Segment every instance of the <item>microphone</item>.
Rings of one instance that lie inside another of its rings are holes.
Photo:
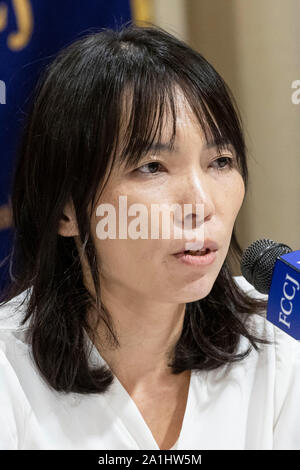
[[[253,242],[243,253],[241,260],[241,272],[244,277],[255,289],[263,294],[268,294],[267,319],[275,325],[297,340],[300,340],[300,250],[294,251],[288,246],[282,243],[277,243],[269,239],[262,239]]]

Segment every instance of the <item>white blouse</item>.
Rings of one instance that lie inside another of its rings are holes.
[[[236,449],[300,449],[300,343],[267,321],[262,315],[249,315],[247,321],[258,329],[259,334],[267,334],[270,340],[276,340],[276,345],[259,345],[262,350],[258,353],[253,347],[250,354],[241,361],[210,371],[192,371],[186,408],[181,431],[174,448],[186,450]],[[24,341],[24,329],[18,328],[18,319],[21,309],[12,316],[14,309],[22,294],[0,308],[0,449],[28,449],[160,450],[136,404],[116,377],[108,391],[103,394],[84,395],[76,393],[64,393],[53,390],[40,375],[30,354],[30,348]],[[234,280],[252,296],[267,298],[257,291],[240,275]],[[91,365],[105,363],[94,346],[90,357]],[[239,352],[245,351],[250,342],[241,336]],[[85,332],[86,340],[90,345],[90,339]]]

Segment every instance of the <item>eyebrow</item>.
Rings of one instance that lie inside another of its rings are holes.
[[[149,147],[148,145],[146,149],[143,153],[143,155],[148,155],[148,154],[153,152],[158,154],[165,153],[170,153],[172,152],[179,153],[179,150],[177,146],[174,146],[171,141],[166,143],[160,142],[153,142]],[[221,148],[224,147],[232,146],[231,142],[227,139],[223,138],[225,139],[219,139],[218,141],[214,141],[206,142],[203,146],[203,150],[206,150],[217,147],[219,145]]]

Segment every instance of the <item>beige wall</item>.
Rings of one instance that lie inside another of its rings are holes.
[[[185,40],[207,58],[227,82],[235,97],[243,119],[248,151],[249,175],[249,189],[237,220],[237,232],[242,248],[246,248],[253,240],[260,238],[270,238],[287,243],[294,249],[300,249],[300,104],[296,105],[292,103],[291,96],[294,91],[291,87],[292,82],[300,78],[300,0],[152,0],[153,22],[161,26]]]

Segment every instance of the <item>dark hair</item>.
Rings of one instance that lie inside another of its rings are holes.
[[[139,27],[131,24],[124,25],[117,31],[105,29],[86,35],[64,48],[45,69],[38,83],[20,141],[11,197],[15,235],[10,261],[11,280],[1,299],[1,306],[27,289],[26,312],[21,324],[28,320],[27,341],[31,344],[34,360],[43,377],[57,391],[88,393],[103,393],[113,381],[112,371],[106,367],[90,368],[84,333],[84,328],[94,343],[96,328],[91,328],[87,321],[87,309],[94,306],[117,344],[112,321],[106,307],[101,304],[99,276],[95,249],[91,235],[89,205],[93,209],[99,184],[103,185],[110,163],[114,162],[120,133],[122,102],[126,90],[132,90],[131,113],[122,148],[121,159],[131,165],[137,163],[154,139],[160,140],[162,119],[168,107],[173,118],[173,139],[176,131],[175,86],[180,88],[198,119],[207,140],[213,139],[220,150],[224,142],[230,142],[236,151],[239,168],[246,187],[248,179],[245,144],[239,115],[228,87],[212,66],[197,52],[162,29],[152,26]],[[187,303],[182,333],[175,347],[171,366],[174,374],[189,370],[213,369],[227,363],[241,360],[249,354],[251,346],[243,353],[235,354],[241,335],[247,338],[255,349],[260,350],[255,342],[268,343],[265,339],[253,336],[243,323],[247,315],[262,312],[267,304],[266,300],[251,298],[237,286],[233,278],[231,261],[235,258],[240,261],[242,252],[233,229],[231,243],[227,256],[210,293],[203,299]],[[73,200],[80,237],[92,274],[96,295],[95,300],[84,285],[79,254],[73,237],[64,237],[58,234],[58,226],[66,203]]]

